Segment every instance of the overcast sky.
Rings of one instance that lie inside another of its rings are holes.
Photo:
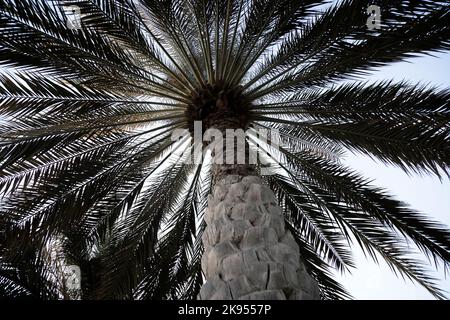
[[[410,177],[398,168],[394,167],[387,167],[383,164],[375,162],[367,157],[349,155],[345,161],[348,165],[362,173],[366,176],[375,179],[374,183],[388,189],[399,199],[408,203],[414,208],[423,212],[450,227],[450,179],[444,179],[441,183],[437,177],[427,176],[423,177],[417,176]],[[427,291],[418,285],[396,277],[384,263],[380,266],[365,258],[361,251],[356,251],[357,269],[350,275],[338,277],[356,299],[434,299]],[[407,80],[416,83],[428,83],[444,88],[450,88],[450,52],[436,54],[432,57],[424,56],[412,58],[404,62],[394,64],[379,69],[368,77],[363,78],[373,81],[378,81],[382,79]],[[450,299],[450,276],[445,277],[443,271],[436,273],[432,267],[430,272],[437,278],[441,288],[447,291],[446,296]]]

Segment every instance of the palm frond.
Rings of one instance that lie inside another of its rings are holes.
[[[332,85],[337,81],[363,76],[367,71],[415,56],[449,49],[449,3],[429,0],[343,0],[331,5],[323,0],[186,0],[0,0],[0,213],[0,297],[59,299],[67,297],[48,249],[56,246],[66,260],[82,268],[82,298],[151,299],[196,298],[204,279],[201,271],[203,216],[215,179],[209,165],[191,164],[193,120],[201,120],[213,127],[239,126],[251,133],[247,138],[250,147],[262,149],[277,174],[265,177],[283,210],[287,227],[300,247],[303,265],[319,284],[322,299],[347,299],[351,296],[333,278],[331,269],[345,271],[355,266],[350,252],[355,241],[375,260],[382,257],[395,272],[421,284],[439,299],[444,296],[414,256],[416,247],[437,265],[450,263],[450,231],[424,214],[412,209],[339,162],[346,151],[358,152],[397,166],[408,173],[450,175],[449,91],[405,82],[355,83]],[[367,27],[367,7],[373,4],[381,7],[381,29],[370,31]],[[278,129],[281,145],[277,150],[269,142],[254,134],[259,130]],[[78,6],[81,14],[81,28],[69,28],[66,6]],[[171,140],[175,129],[186,129],[187,136],[179,141]],[[258,173],[261,163],[252,168]]]
[[[373,2],[365,1],[345,1],[336,8],[328,11],[311,26],[309,31],[313,33],[325,29],[331,36],[323,40],[319,36],[319,44],[304,47],[305,43],[302,38],[307,37],[308,33],[292,38],[283,46],[279,57],[273,57],[273,67],[278,68],[291,59],[291,55],[299,57],[281,71],[274,74],[248,93],[254,98],[278,94],[312,86],[321,86],[328,82],[350,76],[363,74],[370,68],[378,67],[410,57],[418,54],[449,49],[448,28],[448,4],[437,1],[418,1],[409,5],[401,1],[381,1],[377,3],[383,10],[383,26],[379,32],[372,33],[367,31],[365,10]],[[336,24],[341,26],[343,20],[347,24],[343,29],[337,28]],[[342,14],[346,14],[346,18],[340,21],[336,20]]]
[[[450,162],[449,155],[449,90],[437,90],[423,86],[411,86],[404,83],[393,84],[385,82],[366,86],[359,84],[348,84],[325,90],[320,90],[289,96],[283,101],[268,105],[263,104],[256,107],[255,114],[271,117],[280,113],[290,121],[294,119],[308,126],[310,130],[327,140],[332,141],[351,150],[365,154],[369,153],[383,162],[396,165],[408,172],[431,172],[440,177],[443,170],[447,175]],[[294,136],[304,136],[305,129],[300,126],[293,126],[288,123],[280,125],[280,132]]]

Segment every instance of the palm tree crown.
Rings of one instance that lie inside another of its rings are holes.
[[[278,129],[281,141],[278,151],[250,136],[247,144],[264,146],[267,161],[275,165],[275,174],[262,177],[275,193],[287,226],[298,244],[305,268],[318,283],[323,299],[343,299],[350,296],[332,277],[331,268],[345,271],[354,266],[350,249],[356,242],[375,260],[381,256],[394,271],[421,284],[439,299],[444,297],[407,244],[411,241],[427,256],[447,268],[450,261],[450,231],[396,199],[338,161],[347,150],[368,155],[412,173],[430,173],[440,177],[450,174],[450,91],[405,83],[382,82],[371,84],[345,81],[370,70],[411,56],[450,48],[450,8],[447,1],[347,0],[328,6],[320,0],[0,0],[0,61],[3,68],[0,78],[0,296],[18,297],[61,298],[65,293],[55,274],[57,268],[51,248],[57,247],[60,260],[81,267],[84,298],[153,299],[195,298],[203,281],[201,268],[203,216],[214,180],[210,163],[195,164],[184,161],[193,147],[187,138],[172,142],[171,133],[176,129],[192,130],[194,121],[202,121],[205,128],[230,126],[245,129]],[[374,4],[382,8],[381,28],[370,30],[367,25],[367,7]],[[70,24],[67,8],[78,8],[82,19],[79,29]],[[253,168],[259,173],[262,163]]]

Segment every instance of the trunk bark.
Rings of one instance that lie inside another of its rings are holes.
[[[286,230],[281,208],[277,204],[274,194],[263,182],[261,178],[253,175],[246,175],[242,172],[248,172],[248,166],[238,166],[237,174],[227,174],[232,169],[216,165],[215,173],[219,173],[215,180],[215,185],[213,194],[209,196],[205,219],[207,226],[203,236],[203,241],[205,249],[202,259],[202,269],[206,278],[206,282],[202,287],[198,298],[202,300],[216,299],[231,300],[281,300],[288,299],[299,300],[320,299],[318,286],[316,282],[306,271],[300,259],[298,246],[290,232]]]

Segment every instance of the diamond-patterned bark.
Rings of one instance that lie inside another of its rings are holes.
[[[202,269],[206,276],[206,282],[202,287],[199,295],[199,299],[247,299],[252,300],[319,299],[319,289],[317,283],[306,271],[300,259],[298,246],[292,235],[285,227],[281,209],[277,204],[273,192],[256,176],[245,176],[229,175],[216,183],[213,194],[209,199],[209,203],[205,215],[207,226],[203,236],[205,251],[202,261]]]

